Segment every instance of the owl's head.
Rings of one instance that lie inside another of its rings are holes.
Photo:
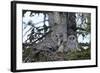
[[[74,41],[72,42],[76,41],[76,36],[74,35],[69,35],[68,37],[68,41]]]

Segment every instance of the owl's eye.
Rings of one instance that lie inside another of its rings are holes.
[[[73,38],[70,37],[69,39],[71,40]]]
[[[73,41],[75,39],[73,36]]]

